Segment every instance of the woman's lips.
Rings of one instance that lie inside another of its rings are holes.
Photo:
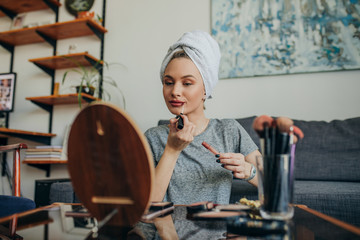
[[[170,104],[174,107],[181,107],[184,103],[185,102],[179,101],[170,101]]]

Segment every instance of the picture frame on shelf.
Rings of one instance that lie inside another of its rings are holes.
[[[16,16],[14,18],[11,25],[11,30],[13,30],[20,29],[24,27],[24,25],[26,14],[24,13],[20,14],[19,14]]]
[[[15,89],[16,77],[16,73],[1,73],[0,76],[0,112],[12,112],[14,108],[14,101]]]

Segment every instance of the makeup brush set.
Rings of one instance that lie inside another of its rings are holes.
[[[260,138],[261,151],[263,156],[257,158],[257,164],[259,175],[259,199],[261,202],[260,214],[265,218],[288,219],[293,216],[293,208],[288,204],[292,203],[294,174],[295,154],[295,143],[298,138],[302,138],[303,135],[300,129],[293,125],[293,123],[291,119],[281,117],[275,120],[273,118],[266,116],[261,116],[254,120],[253,126]]]

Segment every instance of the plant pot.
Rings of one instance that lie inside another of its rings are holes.
[[[82,91],[80,92],[93,96],[95,92],[95,88],[91,86],[90,87],[84,86],[82,86]],[[76,86],[76,91],[78,94],[80,90],[80,86]]]

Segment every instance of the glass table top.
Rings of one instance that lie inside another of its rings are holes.
[[[200,217],[196,218],[187,212],[186,206],[176,206],[168,215],[148,221],[141,221],[133,227],[122,227],[105,225],[98,231],[94,228],[102,224],[91,217],[81,205],[63,204],[53,204],[53,205],[41,208],[24,213],[15,215],[13,218],[9,217],[0,219],[0,235],[2,239],[9,239],[5,237],[9,234],[9,226],[16,220],[17,223],[16,234],[24,239],[69,239],[73,240],[82,239],[360,239],[360,229],[317,212],[301,205],[296,207],[294,217],[291,221],[283,222],[268,222],[259,220],[248,212],[243,212],[235,216],[224,218],[224,214],[229,216],[229,212],[220,212],[216,213],[211,216]],[[269,227],[266,231],[263,229]]]

